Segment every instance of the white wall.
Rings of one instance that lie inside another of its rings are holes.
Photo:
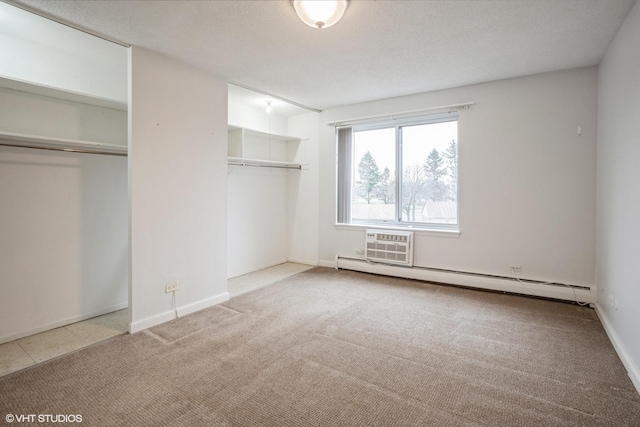
[[[130,57],[129,134],[130,266],[132,322],[130,330],[134,332],[173,318],[171,294],[165,294],[164,289],[166,283],[178,281],[177,304],[182,315],[228,299],[226,276],[227,263],[226,244],[227,81],[142,48],[132,47]]]
[[[588,286],[594,285],[595,239],[595,188],[597,68],[591,67],[494,82],[343,107],[325,111],[321,114],[320,143],[320,258],[323,265],[332,265],[335,255],[355,256],[355,250],[363,248],[364,230],[335,227],[336,197],[335,190],[336,162],[334,129],[326,124],[334,121],[423,109],[474,101],[476,106],[459,114],[459,216],[461,235],[457,239],[417,233],[414,263],[419,266],[504,276],[510,276],[509,264],[521,264],[524,278]],[[577,135],[577,126],[582,126],[582,136]]]
[[[227,235],[228,241],[228,264],[227,277],[231,278],[264,268],[288,261],[288,250],[287,243],[289,239],[288,214],[288,185],[289,173],[300,173],[277,169],[229,166],[227,207],[228,213]]]
[[[612,43],[608,48],[599,68],[597,194],[597,263],[598,311],[608,333],[638,390],[640,390],[640,343],[638,327],[640,323],[640,246],[640,166],[640,3],[636,3]]]
[[[127,160],[123,157],[46,151],[20,148],[0,147],[0,282],[2,290],[0,301],[0,343],[8,341],[126,307],[128,302],[127,284]]]
[[[319,237],[318,233],[319,211],[319,114],[313,112],[305,114],[293,116],[288,119],[288,129],[290,134],[301,136],[302,140],[297,146],[291,146],[296,152],[291,154],[292,161],[299,162],[306,165],[306,169],[291,175],[289,183],[289,241],[288,256],[290,261],[313,265],[318,265]]]

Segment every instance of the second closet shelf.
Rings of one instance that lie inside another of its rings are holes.
[[[260,131],[244,127],[241,127],[232,125],[228,125],[228,131],[234,131],[241,130],[246,134],[255,136],[262,137],[268,140],[269,138],[274,140],[285,141],[300,141],[304,139],[298,136],[286,135],[282,135]]]

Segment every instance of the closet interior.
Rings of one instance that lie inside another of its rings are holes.
[[[0,214],[0,281],[3,287],[3,296],[0,300],[0,344],[128,307],[128,237],[127,142],[127,71],[128,49],[4,3],[0,3],[0,14],[6,17],[0,30],[0,49],[4,58],[0,63]]]
[[[317,170],[312,163],[317,157],[317,123],[318,113],[286,102],[272,96],[229,84],[228,136],[227,227],[228,262],[227,277],[232,278],[289,261],[307,264],[315,264],[317,245],[312,236],[305,236],[301,225],[315,220],[316,213],[310,210],[318,200],[309,200],[315,193],[310,187],[317,177]]]

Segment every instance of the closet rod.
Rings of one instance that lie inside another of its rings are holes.
[[[127,153],[122,153],[103,151],[71,148],[49,147],[38,146],[34,145],[18,144],[13,144],[2,142],[0,142],[0,146],[4,146],[22,148],[36,149],[54,151],[71,152],[75,153],[90,154],[95,154],[117,156],[127,156]]]
[[[253,163],[243,162],[228,162],[228,165],[236,166],[257,167],[275,168],[280,169],[288,169],[301,170],[303,166],[299,165],[273,165]]]

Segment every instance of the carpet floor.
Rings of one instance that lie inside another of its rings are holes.
[[[116,337],[104,342],[0,378],[0,423],[7,423],[7,415],[45,414],[82,415],[82,425],[97,426],[616,426],[640,426],[640,398],[592,309],[568,304],[317,267],[210,308],[135,334]]]

